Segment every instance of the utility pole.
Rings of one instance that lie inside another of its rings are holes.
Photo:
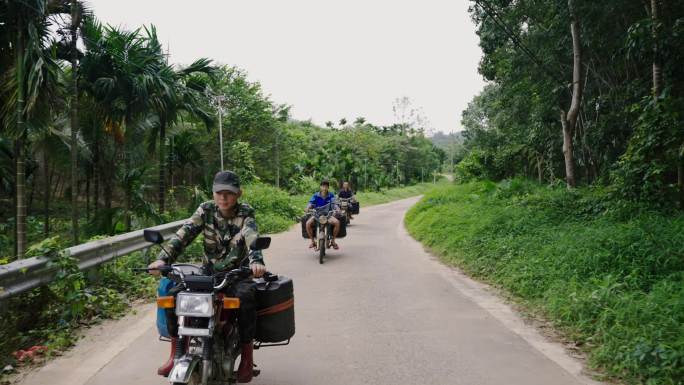
[[[206,96],[210,99],[211,104],[217,109],[218,116],[219,130],[220,161],[220,165],[221,171],[224,171],[223,137],[222,128],[222,104],[226,97],[225,95],[221,94],[214,94],[207,88],[205,92]]]
[[[280,173],[280,169],[279,148],[279,131],[280,130],[276,129],[275,146],[276,166],[276,179],[275,184],[276,188],[279,188]]]
[[[398,187],[399,183],[399,163],[400,162],[396,161],[396,184]]]
[[[220,153],[220,166],[221,171],[224,171],[224,163],[223,146],[222,123],[222,107],[221,103],[223,99],[223,97],[221,96],[217,96],[218,110],[219,131]]]

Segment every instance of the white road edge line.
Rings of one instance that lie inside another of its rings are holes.
[[[497,296],[491,293],[491,286],[473,280],[457,268],[449,266],[442,262],[425,248],[409,234],[404,222],[405,215],[396,229],[400,239],[406,239],[430,259],[444,279],[466,297],[485,310],[507,328],[519,336],[539,352],[562,368],[581,383],[588,385],[599,385],[604,384],[588,377],[583,371],[584,365],[582,361],[569,355],[562,344],[548,340],[535,328],[526,324],[513,308]]]

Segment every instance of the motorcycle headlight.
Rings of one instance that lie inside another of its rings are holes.
[[[213,316],[213,297],[211,294],[189,293],[179,293],[177,297],[176,315],[181,316],[208,317]]]
[[[321,216],[319,219],[319,220],[321,224],[325,224],[327,223],[327,219],[329,219],[325,216]]]

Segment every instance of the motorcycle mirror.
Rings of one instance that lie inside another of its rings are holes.
[[[259,237],[255,240],[254,240],[250,246],[251,251],[252,250],[262,250],[267,249],[270,247],[271,239],[270,237]]]
[[[143,233],[144,237],[145,240],[152,243],[159,244],[163,243],[164,239],[162,233],[157,230],[145,229]]]

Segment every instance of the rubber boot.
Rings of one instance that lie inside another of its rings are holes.
[[[167,377],[172,369],[174,364],[174,357],[176,350],[178,339],[177,337],[173,337],[172,336],[170,346],[171,344],[169,360],[160,367],[159,366],[157,373],[162,376]]]
[[[253,342],[241,344],[241,360],[238,369],[237,375],[237,379],[238,383],[246,383],[250,382],[253,378]]]

